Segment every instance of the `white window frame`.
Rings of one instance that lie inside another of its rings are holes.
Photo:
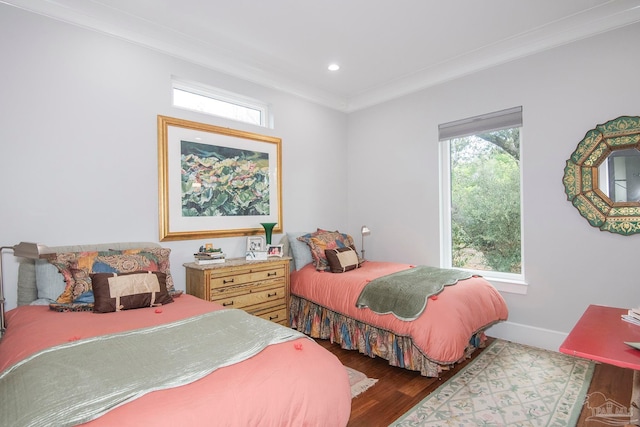
[[[172,105],[176,108],[182,109],[224,118],[254,125],[265,127],[271,127],[270,107],[267,103],[225,90],[189,81],[173,78],[171,88]],[[174,95],[176,90],[184,91],[207,98],[213,99],[230,105],[242,107],[251,110],[258,111],[260,115],[260,122],[256,123],[252,121],[244,120],[240,120],[235,117],[212,113],[198,109],[176,104]]]
[[[440,190],[439,200],[440,208],[440,263],[442,268],[452,268],[451,221],[451,195],[450,140],[454,138],[472,135],[478,133],[520,126],[520,150],[522,154],[523,131],[522,126],[522,106],[439,125]],[[524,230],[523,187],[523,159],[521,155],[520,160],[520,183],[521,237],[521,273],[507,273],[483,270],[463,269],[472,273],[482,276],[495,286],[500,291],[521,294],[527,294],[527,285],[525,278]]]

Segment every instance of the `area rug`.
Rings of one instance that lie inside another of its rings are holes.
[[[369,378],[363,373],[348,367],[345,367],[349,376],[349,382],[351,386],[351,397],[353,398],[359,395],[374,385],[378,380],[376,379]]]
[[[574,426],[578,420],[594,370],[593,362],[554,352],[496,339],[483,352],[460,371],[392,424],[392,426],[534,426]]]

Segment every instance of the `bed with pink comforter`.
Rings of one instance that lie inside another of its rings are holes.
[[[98,426],[135,426],[218,425],[225,426],[346,425],[349,419],[351,400],[347,373],[337,358],[310,339],[303,337],[271,345],[246,360],[218,369],[194,382],[176,387],[151,392],[109,411],[87,424]],[[204,301],[188,295],[184,295],[158,309],[153,307],[102,314],[87,312],[53,312],[46,306],[21,306],[7,312],[7,330],[0,343],[0,373],[25,358],[50,347],[103,335],[166,324],[221,309],[220,305]],[[1,399],[11,399],[12,389],[0,390]],[[61,366],[57,369],[76,369],[76,366]],[[8,425],[3,422],[0,413],[0,425]],[[59,399],[66,399],[62,392]]]
[[[507,319],[508,311],[505,301],[499,293],[487,280],[475,276],[446,287],[438,294],[429,298],[425,309],[417,319],[410,321],[401,320],[392,314],[376,314],[368,308],[357,308],[356,302],[364,287],[375,278],[411,268],[408,264],[366,261],[360,268],[339,274],[323,271],[317,271],[313,264],[309,264],[291,274],[291,291],[292,297],[291,326],[313,337],[327,339],[341,344],[343,348],[356,349],[372,357],[384,357],[392,365],[419,371],[426,376],[435,376],[455,363],[469,356],[477,347],[482,346],[485,339],[484,330],[493,324]]]

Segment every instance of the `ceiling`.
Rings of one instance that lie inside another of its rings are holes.
[[[127,40],[256,83],[281,90],[342,111],[354,111],[461,76],[505,62],[640,21],[640,0],[291,0],[0,0],[0,2]],[[341,65],[340,71],[330,72],[326,68],[332,61]]]

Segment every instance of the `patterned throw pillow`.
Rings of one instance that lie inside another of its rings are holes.
[[[156,258],[158,267],[157,271],[162,272],[166,274],[166,282],[167,290],[170,292],[174,290],[174,284],[170,269],[170,257],[171,249],[162,247],[152,247],[154,248],[131,249],[123,250],[122,253],[125,254],[134,254],[139,253],[146,254],[144,253],[152,254]]]
[[[74,302],[84,293],[92,290],[92,284],[91,275],[95,273],[123,273],[141,271],[159,271],[158,263],[156,258],[148,253],[142,252],[132,254],[119,253],[99,254],[95,258],[87,257],[81,257],[75,262],[71,262],[71,270],[74,281],[72,292]]]
[[[57,267],[59,271],[62,275],[66,284],[63,292],[57,297],[56,302],[63,304],[70,304],[81,294],[74,295],[75,282],[72,270],[72,265],[77,266],[77,262],[80,258],[82,264],[92,264],[94,259],[101,253],[111,253],[111,251],[107,252],[88,251],[86,252],[69,252],[52,254],[47,258],[50,263]]]
[[[360,267],[360,261],[354,245],[349,247],[344,248],[328,249],[324,251],[329,265],[329,270],[333,273],[341,273],[353,270]]]
[[[96,273],[90,275],[92,284],[95,301],[92,310],[97,313],[105,313],[131,309],[159,306],[173,302],[173,298],[169,294],[166,287],[166,274],[159,272],[140,271],[136,272],[119,274],[115,273]]]
[[[326,257],[325,250],[330,249],[342,248],[354,246],[355,248],[353,240],[349,235],[336,231],[334,232],[322,230],[307,236],[302,236],[297,239],[304,241],[309,245],[316,269],[320,271],[326,271],[329,265]]]
[[[84,312],[88,311],[93,312],[93,303],[72,303],[68,304],[64,303],[50,303],[49,306],[50,310],[58,312]]]
[[[65,279],[66,285],[64,292],[57,298],[56,302],[67,304],[75,302],[80,296],[92,290],[91,273],[123,273],[141,271],[159,271],[166,274],[166,282],[167,290],[173,290],[173,282],[169,268],[169,260],[170,248],[144,248],[119,251],[105,251],[58,253],[48,260],[57,267]]]

